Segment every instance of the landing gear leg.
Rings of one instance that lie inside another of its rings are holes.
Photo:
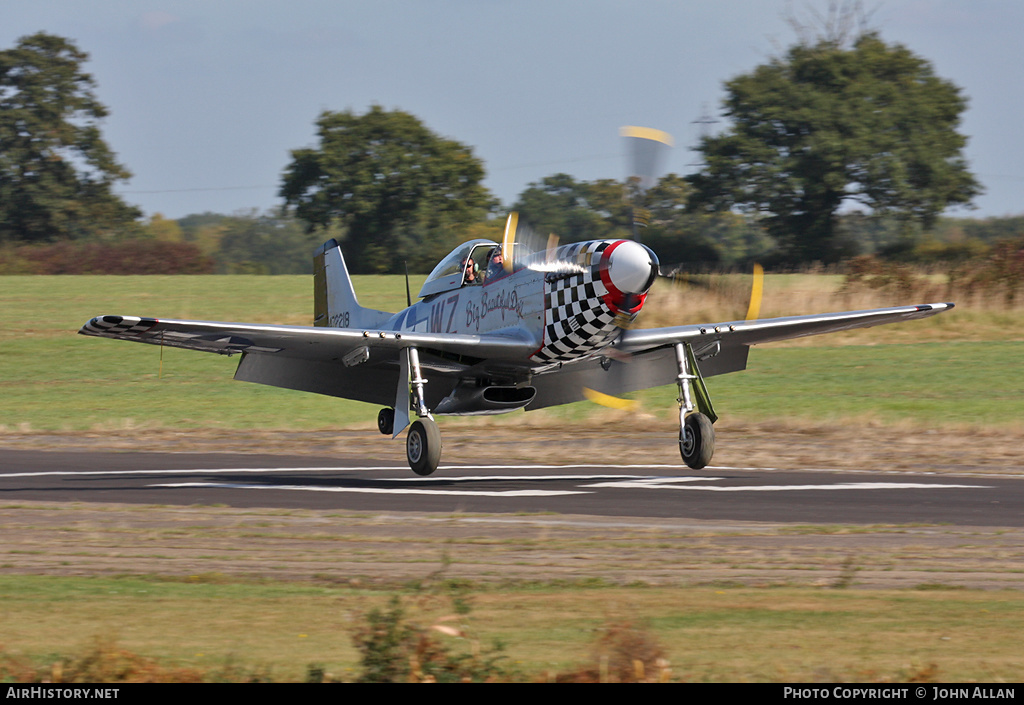
[[[422,375],[417,348],[410,347],[403,350],[400,360],[400,376],[398,385],[392,427],[389,432],[395,437],[410,424],[410,412],[414,411],[419,418],[411,424],[406,440],[407,459],[411,468],[416,474],[425,476],[433,473],[439,465],[442,446],[440,431],[430,413],[425,400],[424,387],[427,381]],[[381,421],[380,415],[377,421],[380,427]],[[384,409],[381,414],[390,410]]]
[[[700,470],[709,464],[714,453],[715,439],[713,423],[717,418],[699,370],[691,346],[680,343],[675,346],[676,355],[679,372],[677,376],[680,432],[679,437],[679,446],[682,459],[692,469]]]

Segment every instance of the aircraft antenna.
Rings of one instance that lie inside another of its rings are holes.
[[[407,298],[407,307],[411,307],[411,294],[409,280],[409,276],[408,263],[409,262],[405,261],[405,279]]]

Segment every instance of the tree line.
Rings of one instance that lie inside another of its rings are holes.
[[[631,180],[580,181],[558,173],[529,184],[510,207],[538,232],[556,234],[562,242],[632,235],[635,221],[642,223],[641,237],[665,261],[709,268],[742,266],[754,260],[778,267],[838,262],[864,253],[915,261],[946,261],[984,255],[997,240],[1024,239],[1024,217],[979,220],[942,218],[942,211],[952,205],[968,205],[982,190],[961,154],[967,139],[957,131],[966,102],[959,88],[935,75],[930,64],[901,45],[885,43],[876,31],[851,35],[830,33],[802,40],[755,70],[727,81],[722,110],[728,127],[700,141],[701,167],[691,175],[668,174],[644,192]],[[500,238],[504,206],[483,185],[485,166],[469,146],[438,135],[408,112],[372,106],[366,113],[325,111],[317,118],[317,144],[293,150],[281,177],[281,208],[269,213],[197,214],[173,221],[156,214],[148,219],[114,193],[113,187],[131,176],[102,138],[99,126],[107,111],[95,97],[95,81],[83,68],[88,56],[67,39],[38,32],[0,55],[0,272],[96,270],[106,261],[131,262],[114,251],[135,252],[137,266],[150,261],[157,271],[283,273],[308,272],[311,249],[331,236],[343,242],[353,272],[375,273],[427,270],[457,244],[472,237]]]

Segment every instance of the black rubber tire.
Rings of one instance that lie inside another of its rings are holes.
[[[407,457],[410,467],[417,475],[426,476],[431,475],[438,467],[441,455],[442,444],[440,431],[436,423],[431,418],[425,418],[415,421],[411,426],[407,435]]]
[[[695,470],[703,469],[709,464],[713,456],[715,448],[715,437],[712,423],[706,415],[698,412],[687,416],[681,429],[679,443],[681,456],[686,465]]]
[[[377,421],[378,429],[382,434],[390,436],[394,434],[394,423],[395,413],[393,408],[382,408],[379,413]]]

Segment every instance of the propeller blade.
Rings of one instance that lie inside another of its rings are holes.
[[[585,387],[582,390],[585,397],[590,401],[609,408],[631,411],[637,410],[640,405],[637,401],[617,397],[605,394],[589,388]]]
[[[513,268],[513,259],[514,253],[513,249],[515,242],[516,232],[518,228],[518,212],[511,212],[508,216],[502,242],[503,266],[506,272],[511,272]]]
[[[549,262],[553,260],[555,256],[555,252],[559,244],[560,240],[559,236],[553,233],[548,236],[546,249],[547,257],[546,257]]]
[[[673,137],[666,132],[652,128],[632,126],[625,126],[620,129],[620,135],[628,139],[629,143],[631,160],[631,175],[639,178],[641,192],[644,192],[656,183],[661,169],[661,164],[666,153],[674,144]]]
[[[673,139],[668,133],[657,129],[633,126],[623,126],[620,130],[620,135],[626,138],[629,146],[631,179],[636,180],[630,183],[631,194],[627,198],[632,202],[633,212],[633,239],[640,243],[640,229],[648,226],[650,216],[644,205],[645,193],[657,183],[665,155],[674,144]]]
[[[746,318],[747,321],[756,320],[759,316],[760,309],[763,291],[763,282],[764,276],[763,267],[755,262],[753,272],[753,281],[750,301]]]

